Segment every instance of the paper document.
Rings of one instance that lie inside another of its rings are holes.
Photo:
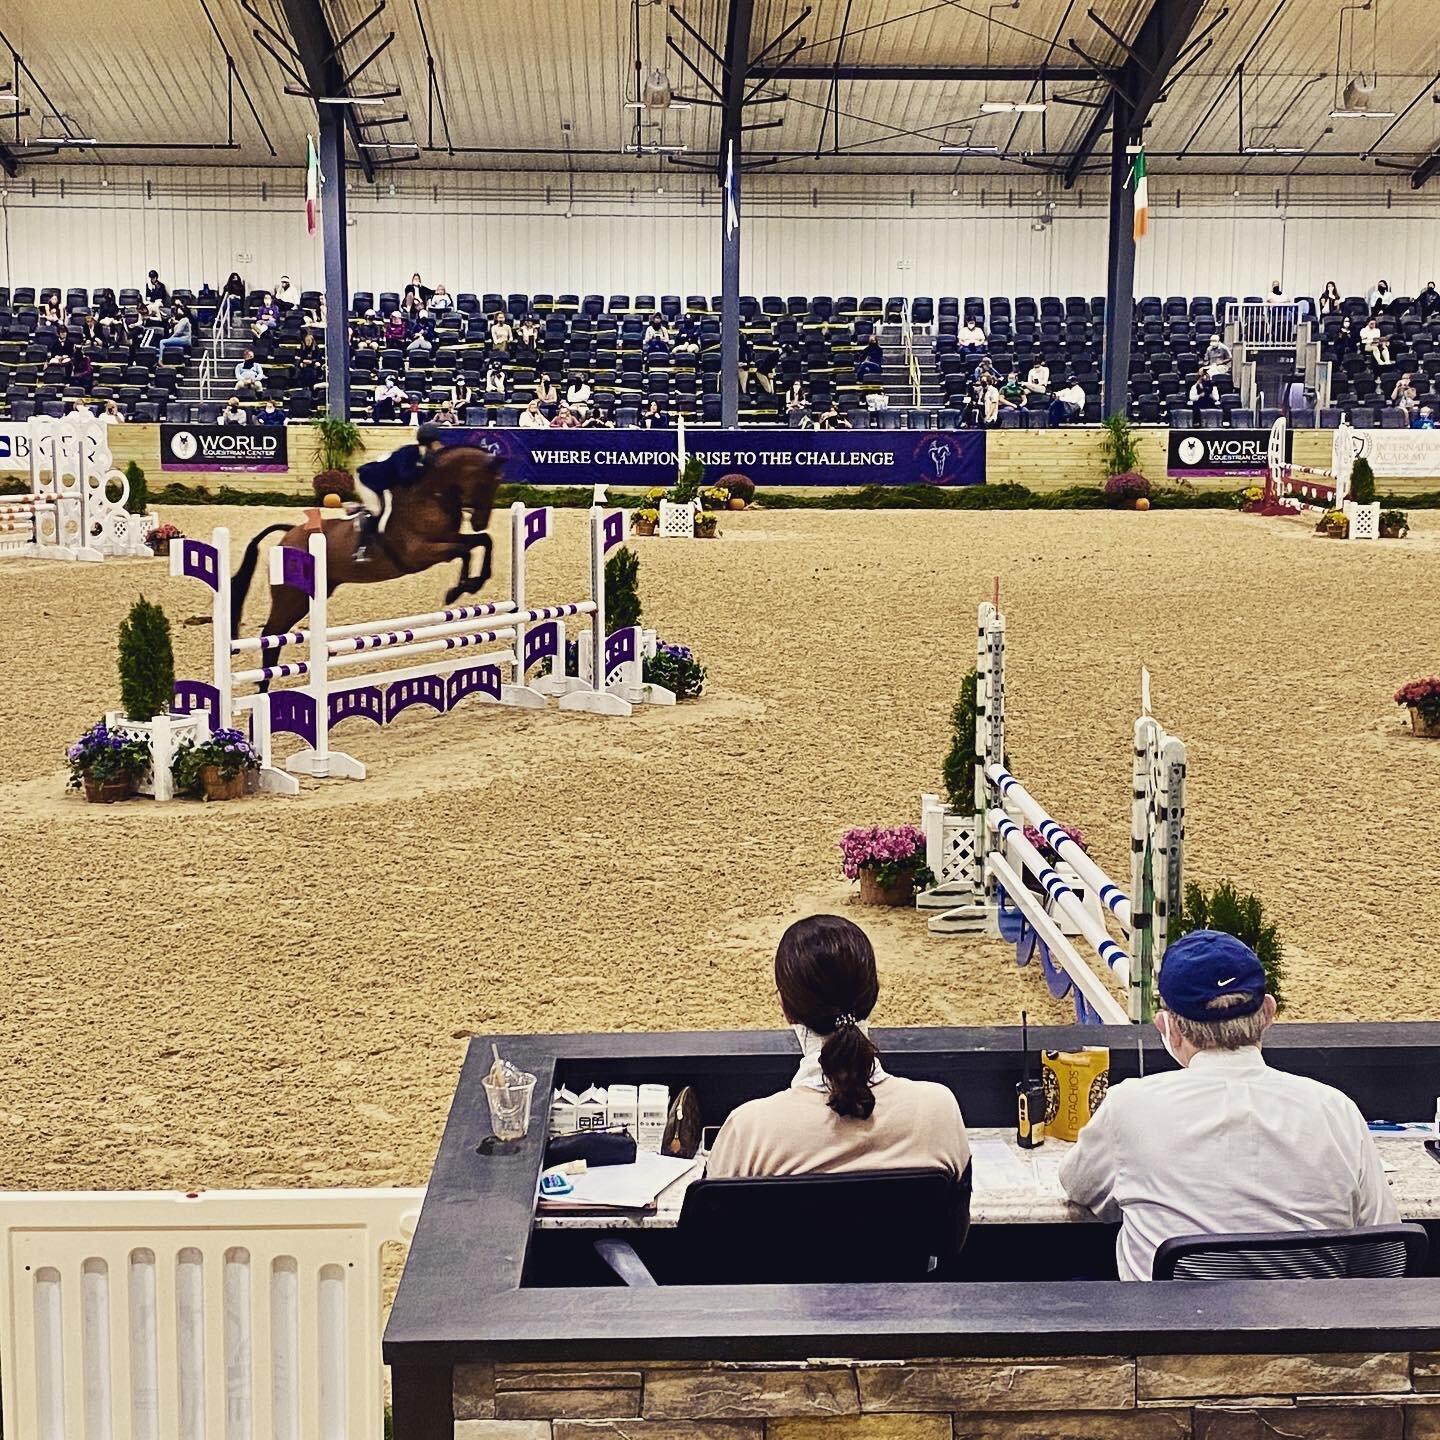
[[[640,1150],[634,1164],[592,1167],[584,1175],[572,1176],[573,1191],[566,1196],[544,1199],[541,1203],[546,1210],[604,1207],[619,1209],[641,1209],[651,1205],[662,1190],[694,1168],[698,1160],[670,1157]]]
[[[973,1189],[990,1191],[1003,1190],[1032,1190],[1035,1184],[1032,1168],[1003,1140],[971,1138]]]

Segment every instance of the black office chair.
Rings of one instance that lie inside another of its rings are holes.
[[[1403,1223],[1352,1229],[1288,1231],[1256,1234],[1194,1235],[1169,1238],[1158,1247],[1152,1266],[1154,1280],[1397,1278],[1422,1274],[1428,1251],[1428,1237],[1421,1224]]]
[[[677,1229],[677,1284],[789,1284],[921,1281],[962,1250],[969,1227],[971,1172],[969,1165],[958,1179],[940,1170],[912,1169],[761,1178],[700,1180],[687,1189]],[[655,1286],[657,1282],[628,1242],[607,1237],[596,1240],[594,1249],[628,1287]]]

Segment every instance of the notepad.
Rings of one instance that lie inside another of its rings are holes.
[[[572,1176],[573,1192],[561,1198],[539,1200],[539,1207],[546,1212],[600,1209],[644,1209],[652,1205],[663,1190],[693,1169],[698,1162],[694,1159],[676,1158],[640,1151],[632,1164],[590,1168],[584,1175]]]
[[[1032,1171],[1004,1140],[972,1138],[971,1143],[973,1183],[976,1189],[997,1190],[1032,1190],[1035,1183]]]

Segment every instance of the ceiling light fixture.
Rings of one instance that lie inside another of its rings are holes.
[[[982,146],[967,145],[959,146],[949,145],[951,146],[940,146],[939,154],[986,154],[995,155],[999,153],[999,147],[994,145]]]
[[[681,145],[645,144],[636,145],[624,146],[626,153],[645,156],[654,155],[666,155],[683,154],[687,152],[688,147]]]
[[[693,108],[692,103],[690,102],[671,99],[665,108],[671,110],[687,110]],[[648,106],[642,102],[626,102],[622,108],[629,111],[642,111],[653,107]]]
[[[1038,114],[1047,112],[1046,102],[1018,102],[985,100],[980,105],[981,112],[987,114]]]
[[[419,149],[418,143],[411,141],[363,141],[359,144],[361,149],[370,150]]]
[[[1248,155],[1303,155],[1307,153],[1304,147],[1269,146],[1247,145],[1244,149],[1244,153]]]
[[[80,147],[95,146],[99,142],[94,138],[66,137],[37,137],[40,143],[62,147]]]
[[[383,105],[387,103],[387,97],[383,96],[317,96],[311,97],[317,105],[368,106]]]

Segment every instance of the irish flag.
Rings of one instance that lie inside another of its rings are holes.
[[[307,166],[305,191],[307,232],[311,235],[315,233],[318,221],[319,192],[322,179],[318,154],[313,138],[307,134]]]
[[[1134,194],[1134,209],[1133,236],[1137,241],[1148,234],[1148,187],[1146,157],[1143,147],[1139,147],[1134,156],[1130,178]]]

